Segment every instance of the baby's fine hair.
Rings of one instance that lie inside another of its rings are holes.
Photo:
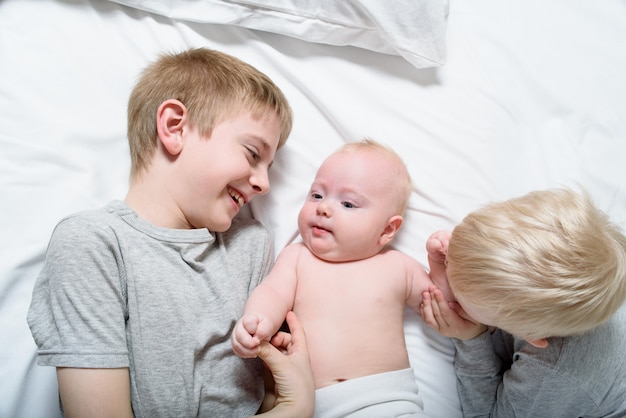
[[[337,152],[349,152],[361,150],[369,150],[377,152],[389,158],[395,168],[395,172],[389,173],[393,181],[392,186],[398,199],[396,209],[396,214],[400,216],[404,214],[408,205],[413,186],[411,178],[405,163],[395,150],[390,147],[385,145],[370,138],[365,138],[359,141],[347,143],[340,148]],[[377,167],[372,167],[372,170],[378,171]]]
[[[610,222],[606,214],[597,208],[586,192],[577,193],[567,188],[535,192],[503,202],[491,204],[468,215],[452,232],[447,257],[450,267],[448,277],[452,288],[458,298],[479,306],[493,318],[496,326],[517,336],[531,340],[581,334],[602,324],[612,316],[626,299],[626,238],[617,225]]]
[[[200,134],[209,137],[216,124],[226,119],[238,116],[241,112],[250,111],[256,116],[271,111],[277,114],[281,128],[281,135],[279,139],[279,149],[286,141],[292,128],[292,112],[288,102],[280,89],[265,75],[252,66],[234,57],[217,51],[204,48],[196,48],[173,54],[164,54],[146,68],[142,73],[130,96],[128,104],[128,135],[131,157],[131,178],[148,167],[157,146],[156,116],[159,106],[168,99],[177,99],[187,108],[189,123],[198,129]]]

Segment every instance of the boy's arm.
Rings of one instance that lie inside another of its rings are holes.
[[[130,395],[130,381],[128,368],[104,369],[86,369],[57,367],[57,376],[60,395],[65,417],[69,418],[78,417],[106,418],[110,417],[133,418]]]
[[[302,244],[298,243],[290,245],[281,251],[271,272],[251,294],[245,306],[243,315],[235,326],[231,340],[234,350],[240,357],[253,357],[257,355],[259,345],[262,340],[269,340],[278,330],[283,323],[287,312],[293,308],[297,282],[296,267]]]
[[[455,357],[454,366],[457,379],[457,388],[464,416],[472,417],[483,416],[505,416],[505,410],[511,414],[507,416],[514,416],[515,412],[505,407],[501,411],[497,411],[496,400],[503,380],[502,360],[496,355],[491,337],[487,331],[474,338],[466,340],[452,339],[455,344]]]
[[[493,335],[487,332],[468,340],[453,339],[456,353],[454,366],[457,378],[457,389],[465,417],[513,417],[524,411],[524,416],[569,417],[602,415],[598,410],[595,396],[598,384],[586,384],[580,380],[580,375],[569,373],[558,365],[563,364],[561,345],[555,344],[546,348],[537,348],[527,344],[514,350],[513,337],[497,329]],[[588,376],[588,382],[601,382],[602,376]],[[581,357],[573,356],[569,360],[579,361]]]
[[[315,390],[307,345],[304,330],[293,312],[289,312],[286,317],[291,334],[280,332],[271,340],[271,344],[266,342],[262,343],[259,352],[259,356],[269,368],[275,382],[275,394],[266,412],[259,415],[272,418],[287,417],[313,417]]]
[[[451,308],[440,291],[434,288],[424,294],[424,306],[421,310],[422,316],[426,322],[443,335],[451,337],[455,347],[455,360],[454,365],[457,378],[457,389],[461,401],[464,417],[504,417],[515,416],[517,411],[523,410],[529,416],[578,416],[575,409],[565,412],[565,408],[579,408],[588,407],[591,400],[579,383],[575,382],[549,362],[552,356],[548,353],[552,348],[537,348],[527,345],[522,350],[516,361],[502,356],[512,355],[513,347],[503,348],[502,336],[504,332],[498,330],[492,335],[486,326],[472,321],[466,316],[460,306],[453,304],[458,311]],[[555,403],[553,399],[567,399],[576,399],[576,402]],[[512,363],[511,369],[506,370],[506,364]],[[559,352],[559,347],[555,347],[554,351]],[[505,372],[508,378],[502,379]],[[494,340],[501,341],[495,345]],[[558,353],[553,356],[558,359]]]
[[[433,286],[430,290],[424,293],[420,313],[425,322],[444,336],[451,337],[456,349],[454,366],[457,379],[457,389],[460,399],[464,416],[471,417],[496,416],[514,416],[513,411],[509,411],[511,415],[499,415],[495,409],[496,395],[502,382],[502,362],[495,352],[490,334],[485,326],[470,320],[459,305],[453,302],[457,311],[451,308],[450,303],[446,300],[441,291]]]

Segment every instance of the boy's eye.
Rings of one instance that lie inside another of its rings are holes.
[[[349,202],[342,202],[342,205],[346,208],[355,208],[355,205],[353,203]]]
[[[246,147],[247,150],[249,154],[253,161],[258,161],[260,158],[260,156],[256,149],[252,147]]]
[[[312,192],[311,194],[311,198],[315,200],[319,200],[322,199],[322,195],[320,193]]]

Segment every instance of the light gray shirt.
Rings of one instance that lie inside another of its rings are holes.
[[[230,335],[250,293],[270,270],[273,262],[273,250],[269,233],[255,220],[237,219],[226,233],[212,233],[205,229],[177,230],[157,227],[141,219],[121,201],[113,201],[101,210],[82,212],[63,219],[54,230],[48,249],[44,266],[36,283],[27,319],[38,348],[38,363],[42,365],[85,368],[129,368],[133,411],[136,417],[245,416],[256,412],[263,395],[262,365],[258,359],[241,359],[232,352]]]
[[[616,417],[626,417],[626,304],[609,320],[609,322],[583,335],[564,338],[550,338],[548,347],[544,349],[534,347],[524,341],[498,329],[491,335],[486,332],[471,340],[453,340],[457,350],[455,361],[458,391],[460,396],[464,417]]]

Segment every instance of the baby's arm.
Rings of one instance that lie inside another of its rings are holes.
[[[430,271],[427,273],[417,261],[411,264],[409,268],[410,291],[407,301],[407,305],[417,312],[423,315],[423,300],[424,294],[430,292],[431,287],[438,289],[443,296],[445,300],[452,302],[456,300],[452,291],[449,286],[446,270],[446,258],[451,231],[437,231],[431,235],[427,241],[426,246]]]
[[[484,325],[472,322],[456,302],[449,285],[446,270],[446,258],[451,235],[451,231],[435,231],[428,239],[426,245],[430,270],[430,276],[435,286],[431,287],[423,293],[423,302],[419,311],[425,322],[444,336],[453,337],[461,339],[471,338],[481,333],[486,329]]]
[[[245,358],[256,357],[262,340],[269,340],[277,331],[284,321],[287,312],[293,308],[296,286],[296,265],[300,250],[302,244],[292,244],[281,251],[271,272],[251,294],[245,306],[243,315],[235,326],[231,338],[231,343],[236,354]]]
[[[446,299],[452,301],[454,297],[449,287],[446,269],[446,258],[451,232],[449,231],[435,231],[428,239],[426,245],[428,256],[428,260],[430,271],[429,275],[434,284],[445,293]]]
[[[451,301],[455,300],[454,296],[448,284],[446,269],[446,257],[450,235],[450,231],[437,231],[430,236],[426,244],[426,248],[428,253],[428,261],[430,269],[428,274],[417,261],[411,263],[409,268],[410,286],[409,297],[407,301],[407,305],[417,312],[421,312],[422,297],[424,292],[428,292],[431,287],[435,286],[442,291],[446,300]]]
[[[407,281],[408,279],[407,288],[408,290],[406,303],[408,307],[419,313],[423,295],[423,292],[428,290],[433,284],[427,272],[417,260],[406,254],[402,254],[405,258],[407,273]]]

